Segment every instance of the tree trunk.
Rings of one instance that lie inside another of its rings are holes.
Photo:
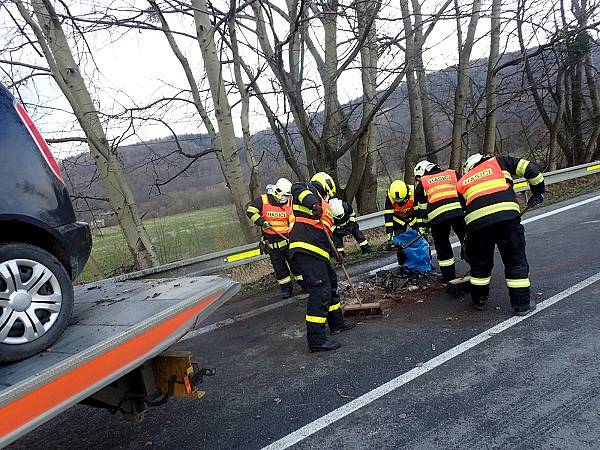
[[[403,18],[404,27],[404,31],[406,39],[406,61],[407,69],[406,74],[410,113],[410,122],[411,128],[409,142],[404,155],[404,179],[407,183],[412,182],[414,175],[413,171],[418,158],[422,155],[425,155],[425,143],[423,129],[423,117],[421,101],[421,92],[414,72],[415,64],[415,40],[410,15],[408,0],[400,0],[400,6]]]
[[[457,70],[457,86],[455,91],[454,104],[451,156],[450,159],[450,167],[456,170],[460,170],[463,158],[462,149],[462,135],[464,130],[465,112],[469,82],[469,75],[470,59],[481,8],[481,0],[473,0],[472,9],[466,37],[464,42],[459,42],[459,62]],[[457,17],[461,12],[457,9]],[[457,19],[457,25],[460,29],[459,21]],[[459,37],[463,34],[459,32]]]
[[[437,163],[438,161],[436,150],[436,138],[432,115],[427,75],[426,75],[422,56],[424,41],[421,8],[419,0],[412,0],[413,12],[415,17],[414,32],[414,45],[415,63],[414,65],[420,92],[420,98],[422,107],[423,123],[423,130],[425,145],[426,157],[430,162]]]
[[[377,143],[376,139],[377,127],[374,119],[369,124],[367,130],[359,139],[355,147],[351,150],[352,164],[352,170],[344,193],[346,201],[350,202],[356,197],[358,211],[363,214],[377,210],[377,188],[376,161]],[[376,104],[377,74],[377,66],[378,62],[375,21],[372,22],[369,30],[365,30],[373,14],[377,14],[378,6],[375,2],[357,2],[356,7],[358,30],[358,35],[362,36],[367,31],[367,38],[360,50],[361,66],[361,77],[363,90],[362,107],[363,117],[367,117],[373,110]]]
[[[224,168],[229,175],[228,180],[237,214],[245,240],[251,242],[255,237],[254,230],[246,216],[245,209],[250,200],[249,192],[242,172],[233,123],[230,105],[228,99],[222,74],[221,65],[216,49],[214,38],[214,31],[211,25],[206,0],[192,0],[197,36],[211,93],[220,137]]]
[[[485,133],[483,148],[486,153],[494,154],[495,149],[496,127],[497,120],[496,107],[497,103],[496,82],[496,74],[495,69],[498,62],[499,56],[500,28],[501,0],[492,0],[491,22],[490,49],[488,63],[485,94],[486,96],[486,110]]]
[[[248,89],[243,79],[241,71],[241,60],[236,32],[235,15],[235,1],[230,11],[230,17],[228,21],[228,26],[230,38],[230,43],[233,59],[234,74],[237,86],[241,99],[241,110],[240,117],[244,146],[246,154],[246,158],[250,173],[250,178],[249,189],[251,198],[256,198],[260,195],[262,188],[262,181],[260,176],[256,159],[253,152],[252,141],[249,124],[249,109],[250,101]]]
[[[148,268],[158,264],[158,258],[138,213],[135,200],[123,173],[120,163],[109,145],[93,101],[73,56],[59,19],[51,3],[47,0],[33,0],[32,5],[39,27],[19,0],[15,2],[20,13],[34,31],[52,72],[54,78],[69,102],[78,121],[88,140],[91,153],[99,172],[100,178],[106,190],[110,203],[114,210],[128,247],[134,259],[136,268]]]

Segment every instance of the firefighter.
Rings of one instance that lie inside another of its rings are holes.
[[[343,237],[352,235],[360,247],[362,253],[370,253],[371,249],[368,241],[360,229],[355,213],[351,205],[340,199],[334,198],[329,201],[333,213],[334,223],[333,241],[336,246],[337,251],[343,256],[345,256]]]
[[[386,235],[389,247],[395,235],[400,234],[405,232],[409,226],[414,229],[421,228],[422,220],[417,215],[414,198],[414,186],[407,186],[402,180],[394,180],[391,184],[387,192],[384,215]],[[397,250],[398,265],[402,267],[406,261],[407,255],[401,250]]]
[[[246,212],[249,218],[262,229],[262,234],[260,246],[264,253],[269,255],[277,281],[280,286],[283,299],[290,298],[293,294],[293,280],[301,283],[302,278],[290,257],[288,245],[289,234],[293,225],[294,217],[292,212],[291,197],[291,182],[284,178],[280,178],[275,185],[267,185],[267,192],[248,205]]]
[[[461,247],[464,247],[464,239],[466,232],[466,228],[462,206],[460,202],[457,190],[457,176],[455,171],[450,169],[442,171],[440,167],[428,161],[421,161],[414,168],[415,182],[415,201],[417,205],[418,214],[421,218],[421,226],[430,228],[437,254],[438,262],[442,276],[442,280],[447,282],[456,278],[455,263],[454,255],[450,241],[450,231],[453,230],[461,243]],[[425,234],[425,230],[420,230],[421,234]]]
[[[483,155],[478,153],[469,157],[464,164],[464,174],[458,183],[458,191],[465,205],[465,220],[467,228],[467,246],[471,267],[471,293],[473,305],[477,310],[484,310],[488,299],[495,247],[497,246],[504,265],[506,282],[514,314],[520,316],[526,315],[536,308],[536,304],[530,297],[530,281],[528,277],[529,268],[526,256],[524,230],[520,220],[520,208],[516,201],[516,195],[512,186],[512,177],[524,177],[529,184],[532,194],[527,203],[532,207],[543,203],[545,187],[543,175],[535,164],[527,160],[506,156]]]
[[[311,352],[334,350],[342,345],[328,338],[326,332],[326,324],[329,325],[330,334],[334,335],[354,327],[356,324],[344,318],[337,289],[337,276],[330,263],[331,249],[325,233],[332,235],[333,223],[333,213],[327,200],[335,195],[336,187],[333,179],[327,173],[319,172],[312,177],[310,182],[293,183],[291,190],[293,198],[293,210],[295,217],[295,223],[290,236],[290,253],[304,280],[304,288],[309,294],[307,305],[306,319],[308,347]]]

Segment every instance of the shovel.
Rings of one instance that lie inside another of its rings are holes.
[[[343,310],[345,314],[349,316],[358,315],[383,315],[383,311],[380,302],[368,303],[363,303],[348,273],[342,258],[338,252],[331,238],[327,232],[326,227],[322,219],[319,220],[323,228],[324,233],[335,257],[342,269],[346,279],[351,287],[354,296],[358,303],[351,305],[346,305]]]

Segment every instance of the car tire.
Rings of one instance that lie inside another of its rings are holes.
[[[0,244],[0,362],[18,361],[43,351],[55,343],[67,327],[73,311],[74,299],[72,282],[64,267],[56,257],[41,248],[29,244],[17,243]]]

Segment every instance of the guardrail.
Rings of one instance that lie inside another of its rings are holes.
[[[260,255],[257,242],[229,249],[163,265],[115,277],[117,281],[143,278],[160,278],[205,275],[269,258],[265,255]],[[595,173],[600,173],[600,161],[589,163],[545,173],[544,176],[546,185],[553,184],[581,177]],[[383,226],[383,210],[358,217],[358,222],[362,230],[374,229]],[[514,185],[515,192],[527,191],[530,185],[523,179],[516,179]]]

